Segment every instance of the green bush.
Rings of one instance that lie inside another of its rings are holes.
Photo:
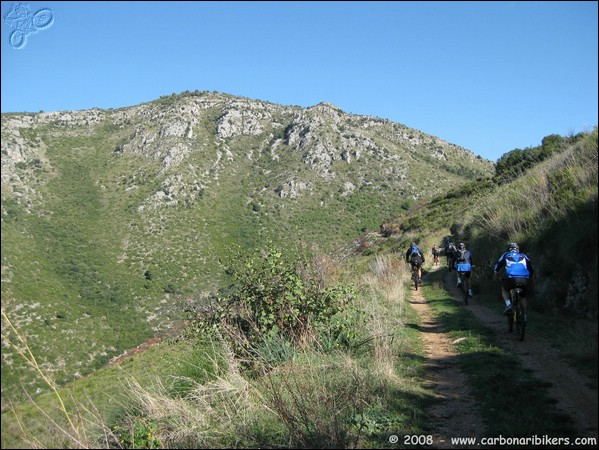
[[[342,285],[327,286],[324,276],[304,261],[284,257],[283,252],[271,249],[262,256],[249,258],[241,263],[238,268],[230,270],[236,283],[225,293],[214,294],[203,300],[202,308],[193,312],[198,331],[203,332],[209,329],[217,330],[219,334],[228,337],[234,352],[241,357],[258,357],[274,361],[285,360],[284,356],[294,353],[290,347],[321,331],[326,332],[328,341],[332,339],[340,344],[349,345],[352,339],[352,330],[357,319],[352,302],[355,296],[353,287]]]
[[[115,425],[112,429],[113,432],[118,441],[118,448],[131,449],[160,449],[161,447],[160,442],[156,435],[157,429],[157,425],[155,422],[142,418],[138,418],[131,423],[122,425]]]

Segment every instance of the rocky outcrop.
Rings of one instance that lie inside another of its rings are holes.
[[[298,180],[292,179],[287,181],[280,186],[275,189],[280,198],[291,198],[291,199],[299,197],[304,191],[309,191],[311,188],[311,184]]]
[[[114,141],[114,156],[133,154],[144,156],[159,166],[167,188],[161,188],[148,198],[143,208],[166,207],[196,201],[203,192],[218,183],[223,171],[237,171],[241,163],[259,158],[264,166],[266,157],[275,164],[284,155],[294,155],[309,171],[300,171],[300,167],[288,167],[287,181],[271,188],[279,199],[296,198],[314,190],[312,175],[328,183],[339,183],[339,193],[348,195],[363,186],[390,185],[415,197],[434,193],[430,186],[440,186],[439,175],[433,176],[431,166],[437,171],[483,174],[491,172],[492,165],[466,150],[435,137],[383,119],[349,114],[326,102],[307,108],[293,107],[220,94],[196,91],[162,98],[157,101],[122,109],[51,112],[36,114],[11,114],[2,116],[2,186],[17,198],[31,204],[37,196],[36,183],[31,183],[36,167],[51,172],[52,168],[46,155],[48,138],[56,139],[62,136],[101,136]]]

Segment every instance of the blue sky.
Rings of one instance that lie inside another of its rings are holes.
[[[509,150],[540,145],[543,136],[590,131],[597,122],[598,100],[598,2],[444,2],[287,2],[2,2],[1,112],[31,112],[132,106],[186,90],[215,91],[281,104],[308,107],[324,101],[332,103],[348,113],[368,115],[392,120],[464,147],[493,162]],[[32,28],[30,15],[20,22],[6,15],[19,3],[22,11],[33,14],[44,9],[34,24],[43,29]]]

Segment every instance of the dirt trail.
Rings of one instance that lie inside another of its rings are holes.
[[[587,379],[569,366],[561,359],[551,345],[535,333],[534,325],[527,327],[525,339],[521,342],[516,338],[515,333],[507,333],[506,318],[502,315],[503,305],[498,301],[497,308],[491,309],[478,304],[474,298],[467,307],[481,323],[492,329],[502,345],[511,350],[518,358],[524,367],[532,371],[534,376],[551,384],[548,392],[557,402],[557,407],[570,416],[574,421],[581,436],[598,436],[598,403],[597,390],[586,387]],[[453,298],[460,298],[461,292],[455,286],[455,274],[449,274],[451,277],[445,285],[452,286]]]
[[[528,327],[525,341],[519,342],[514,333],[510,334],[506,332],[506,321],[499,302],[496,309],[490,309],[477,303],[475,298],[466,306],[480,322],[494,331],[501,344],[514,352],[524,367],[532,371],[534,376],[551,384],[548,392],[557,402],[557,407],[573,418],[581,437],[597,437],[598,408],[597,391],[586,386],[586,379],[561,360],[553,349],[535,333],[534,327]],[[470,394],[465,377],[457,366],[457,354],[452,343],[447,335],[434,320],[430,309],[420,290],[412,292],[411,303],[419,314],[423,324],[423,336],[428,362],[431,368],[432,376],[431,382],[437,395],[443,400],[433,409],[433,416],[439,418],[438,435],[434,437],[437,448],[453,448],[447,440],[447,436],[479,437],[484,430],[476,405]],[[451,296],[461,303],[464,295],[455,286],[455,273],[448,273],[445,285],[450,287]],[[437,270],[440,266],[430,269]]]
[[[410,302],[421,318],[422,326],[422,335],[426,357],[426,365],[431,375],[428,384],[432,387],[439,401],[431,412],[436,421],[436,432],[433,436],[435,448],[458,448],[451,444],[449,437],[481,437],[484,427],[475,401],[470,392],[469,385],[465,376],[458,366],[458,354],[454,349],[454,345],[447,333],[434,318],[433,312],[424,297],[421,290],[412,290]],[[437,270],[438,266],[431,270]]]

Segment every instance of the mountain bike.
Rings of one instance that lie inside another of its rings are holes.
[[[463,278],[462,281],[460,288],[464,296],[464,304],[467,305],[468,305],[468,297],[469,299],[467,284]]]
[[[446,253],[447,263],[447,264],[449,271],[450,272],[455,269],[455,260],[452,252],[448,252],[450,253]]]
[[[466,273],[470,277],[469,272],[459,272],[459,273],[461,277],[461,284],[459,288],[462,292],[464,296],[464,304],[468,306],[470,296],[468,290],[468,283]]]
[[[474,266],[467,260],[455,261],[455,269],[457,273],[458,279],[461,283],[460,288],[464,295],[464,304],[468,306],[468,298],[472,296],[469,293],[469,286],[471,286],[470,277],[471,279],[471,272]]]
[[[516,329],[516,333],[519,340],[523,341],[525,333],[526,324],[526,320],[523,306],[520,298],[523,291],[523,285],[517,283],[516,287],[510,290],[512,305],[512,312],[507,316],[508,326],[508,330],[511,334],[515,325]]]
[[[412,279],[414,282],[415,290],[418,290],[418,287],[420,283],[421,285],[421,281],[418,275],[418,270],[420,266],[415,264],[412,268]]]

